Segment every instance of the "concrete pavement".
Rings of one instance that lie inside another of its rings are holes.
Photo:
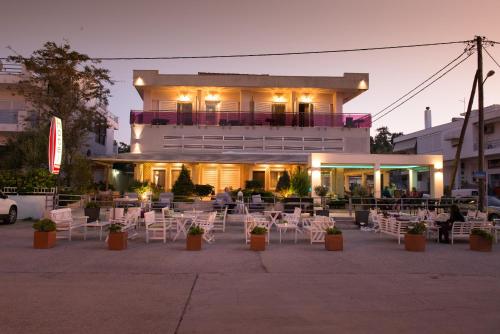
[[[452,246],[429,242],[426,253],[408,253],[394,239],[369,232],[344,231],[345,252],[325,252],[321,245],[311,245],[304,240],[294,245],[290,234],[284,244],[277,244],[278,233],[273,232],[271,244],[266,252],[254,253],[245,245],[241,226],[230,226],[225,234],[218,234],[216,244],[206,245],[201,253],[184,251],[184,240],[163,244],[157,241],[147,245],[142,238],[130,242],[127,251],[109,252],[94,234],[86,242],[77,237],[72,243],[61,239],[55,249],[47,250],[33,250],[31,223],[21,221],[12,226],[0,225],[0,333],[141,333],[376,333],[457,333],[474,331],[478,333],[500,333],[500,246],[495,245],[492,253],[469,252],[466,241]]]

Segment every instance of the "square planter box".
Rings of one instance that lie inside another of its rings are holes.
[[[42,232],[36,231],[34,232],[34,236],[33,247],[36,249],[46,249],[54,247],[56,243],[56,231],[46,232]]]
[[[190,251],[199,251],[201,250],[202,242],[202,235],[189,235],[188,233],[186,240],[186,249]]]
[[[250,250],[257,251],[264,251],[266,247],[266,236],[265,234],[259,235],[255,234],[251,234],[250,241]]]
[[[108,249],[111,250],[123,250],[127,248],[128,233],[126,232],[116,232],[114,233],[109,233],[108,240]]]
[[[492,241],[477,235],[470,235],[469,241],[470,249],[471,250],[476,251],[487,252],[491,252],[492,250]]]
[[[326,234],[325,237],[325,249],[329,251],[342,251],[343,249],[343,238],[342,234]]]
[[[405,234],[404,238],[405,244],[405,249],[408,251],[420,252],[424,252],[425,250],[426,244],[426,240],[425,235],[413,234]]]

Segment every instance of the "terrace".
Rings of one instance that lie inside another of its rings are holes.
[[[119,328],[126,333],[191,333],[196,332],[237,333],[330,333],[334,331],[349,333],[374,333],[413,332],[443,333],[455,330],[482,333],[497,333],[500,320],[498,311],[500,263],[500,248],[496,245],[490,254],[469,251],[466,241],[451,245],[429,242],[425,253],[409,253],[391,237],[344,228],[344,252],[326,252],[321,244],[311,245],[300,238],[298,244],[288,241],[279,245],[273,238],[267,250],[259,253],[249,251],[243,240],[243,225],[231,222],[225,233],[216,234],[216,241],[199,252],[187,252],[183,241],[146,243],[142,237],[129,242],[129,250],[121,252],[107,252],[104,242],[93,236],[84,241],[77,238],[70,242],[61,239],[53,250],[33,250],[31,221],[21,221],[13,225],[1,227],[3,240],[0,246],[0,280],[2,284],[1,306],[7,310],[0,317],[3,333],[31,332],[49,333],[70,331],[74,333],[112,332]],[[50,317],[40,310],[41,306],[50,309]]]
[[[132,110],[130,113],[130,124],[165,125],[189,125],[224,126],[275,126],[298,127],[323,127],[346,128],[371,128],[371,114],[346,113],[323,113],[317,112],[309,114],[291,113],[256,112],[244,111],[218,111],[208,112],[204,111],[194,112],[183,112],[172,110],[144,111]]]

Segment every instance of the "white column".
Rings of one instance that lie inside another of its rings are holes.
[[[310,171],[311,173],[311,187],[312,197],[319,198],[315,193],[314,190],[315,187],[321,185],[321,171],[320,167],[311,167]]]
[[[409,181],[409,187],[408,191],[411,192],[413,187],[418,188],[418,172],[414,170],[410,169],[408,169]]]
[[[374,167],[374,194],[375,198],[381,198],[381,185],[382,187],[381,180],[381,176],[380,165],[378,164],[377,163]]]
[[[430,168],[431,172],[431,197],[435,198],[439,198],[443,196],[444,188],[444,184],[442,168],[440,169],[436,169],[433,167]]]

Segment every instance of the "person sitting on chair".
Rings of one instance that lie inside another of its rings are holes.
[[[439,222],[438,225],[440,226],[439,233],[439,242],[449,243],[449,232],[452,226],[453,222],[464,222],[465,220],[464,216],[461,213],[457,205],[452,205],[450,208],[450,217],[447,221],[443,222]]]

